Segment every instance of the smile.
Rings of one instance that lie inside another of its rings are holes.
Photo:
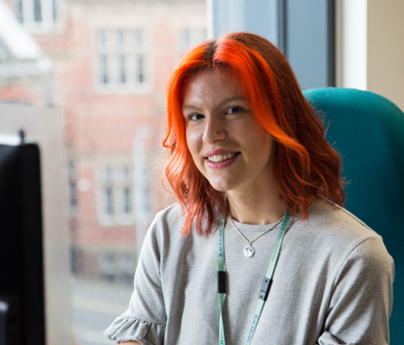
[[[240,153],[227,153],[229,154],[219,155],[215,155],[207,157],[207,159],[211,162],[217,163],[228,160],[233,158]]]

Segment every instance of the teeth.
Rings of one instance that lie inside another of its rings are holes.
[[[208,157],[208,159],[210,162],[214,162],[216,163],[224,161],[232,158],[236,156],[236,154],[234,153],[227,153],[229,154],[220,155],[216,155]]]

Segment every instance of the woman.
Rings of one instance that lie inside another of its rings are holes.
[[[324,126],[304,98],[287,60],[272,44],[259,36],[248,33],[232,33],[218,40],[203,43],[188,53],[171,77],[168,86],[168,126],[163,144],[171,151],[165,174],[179,202],[156,215],[144,243],[135,277],[135,287],[128,311],[116,319],[105,333],[109,338],[125,344],[272,344],[276,345],[327,344],[389,344],[388,321],[391,311],[392,296],[393,262],[383,244],[381,237],[343,208],[344,195],[340,173],[340,158],[324,138]]]

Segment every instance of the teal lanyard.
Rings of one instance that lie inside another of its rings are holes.
[[[219,329],[219,340],[220,338],[219,345],[225,345],[225,338],[223,320],[223,314],[222,309],[225,292],[225,283],[224,260],[224,236],[225,218],[226,217],[222,216],[220,224],[219,233],[219,240],[218,263],[218,281],[219,303],[220,316]]]
[[[262,285],[258,298],[258,302],[257,306],[245,345],[250,345],[256,328],[258,323],[265,303],[268,296],[272,281],[272,279],[276,264],[278,259],[281,246],[289,222],[290,216],[289,211],[286,211],[281,227],[278,233],[271,257],[267,272]],[[219,345],[225,345],[225,337],[223,319],[223,303],[225,292],[225,287],[224,254],[224,237],[225,215],[222,215],[220,223],[219,232],[218,270],[218,282],[219,304],[220,315],[219,328]]]

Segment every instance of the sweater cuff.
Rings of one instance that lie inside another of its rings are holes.
[[[110,339],[117,342],[135,340],[143,345],[162,345],[164,341],[165,324],[161,323],[156,323],[125,315],[121,315],[115,319],[111,325],[104,331],[104,335]]]

